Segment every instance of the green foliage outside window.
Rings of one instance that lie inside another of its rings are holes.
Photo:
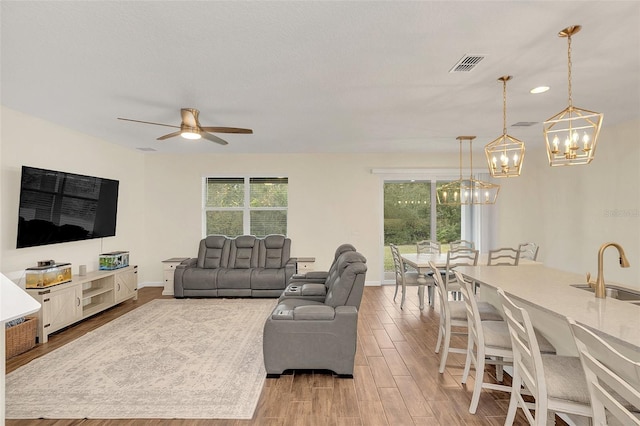
[[[384,187],[384,240],[385,246],[391,243],[400,245],[413,244],[420,240],[433,238],[431,230],[431,181],[421,182],[385,182]],[[437,241],[444,243],[460,238],[461,224],[460,207],[436,205],[436,233]],[[447,182],[438,183],[438,186]]]
[[[248,233],[260,237],[271,234],[287,234],[288,178],[207,178],[205,184],[205,224],[206,235],[221,234],[232,237]],[[249,200],[249,206],[245,205],[245,199]],[[248,223],[243,223],[246,218]]]

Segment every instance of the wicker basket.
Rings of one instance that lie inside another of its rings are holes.
[[[6,359],[16,356],[29,350],[34,347],[36,343],[37,317],[26,317],[24,322],[6,329]]]

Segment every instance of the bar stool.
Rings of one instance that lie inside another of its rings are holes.
[[[587,381],[593,414],[593,423],[597,425],[615,424],[626,425],[640,425],[640,362],[635,362],[623,355],[594,333],[571,319],[568,320],[578,350]]]
[[[505,425],[513,424],[518,407],[522,408],[528,421],[532,425],[541,426],[555,418],[554,412],[560,412],[588,417],[592,416],[589,393],[583,369],[578,357],[554,355],[540,353],[544,348],[539,336],[535,334],[528,312],[517,306],[501,289],[497,289],[503,307],[511,338],[514,357],[512,387],[511,396]],[[530,410],[530,404],[523,400],[522,386],[535,398],[534,415]]]

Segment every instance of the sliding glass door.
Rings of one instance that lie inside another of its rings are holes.
[[[460,206],[448,206],[438,205],[436,201],[436,188],[449,182],[444,180],[429,179],[431,180],[384,180],[383,184],[384,204],[383,220],[384,250],[384,275],[385,281],[393,279],[394,266],[389,247],[391,243],[398,245],[401,252],[416,252],[416,242],[422,240],[431,240],[440,242],[446,251],[450,241],[462,238],[462,210]]]

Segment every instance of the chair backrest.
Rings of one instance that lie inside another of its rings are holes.
[[[623,355],[594,333],[571,319],[568,320],[578,350],[587,381],[593,414],[593,424],[602,425],[608,424],[607,415],[615,417],[622,425],[640,425],[640,419],[634,416],[632,411],[640,412],[640,362],[635,362]]]
[[[534,329],[527,311],[519,307],[509,298],[506,295],[502,289],[498,288],[497,292],[504,311],[505,318],[508,326],[512,345],[513,355],[513,369],[517,371],[526,387],[532,394],[536,400],[546,400],[547,396],[543,369],[542,358],[537,339],[535,335]]]
[[[453,272],[456,266],[477,266],[479,252],[477,250],[465,248],[461,248],[456,250],[449,250],[447,253],[447,260],[445,270],[445,282],[447,285],[451,282],[455,282],[455,276]]]
[[[240,269],[246,269],[258,267],[259,241],[254,235],[241,235],[231,240],[228,265],[229,268]]]
[[[469,344],[474,344],[478,347],[484,347],[484,332],[481,323],[481,318],[476,299],[474,295],[474,285],[472,282],[465,280],[461,273],[457,271],[455,271],[456,278],[460,285],[459,291],[461,292],[464,300],[467,316],[467,322],[469,337]]]
[[[451,314],[450,307],[448,301],[448,293],[445,282],[442,277],[441,273],[434,263],[430,261],[429,265],[433,272],[433,277],[437,294],[437,298],[439,301],[440,308],[441,324],[451,321]]]
[[[285,237],[284,235],[273,234],[266,236],[260,240],[258,260],[258,266],[268,269],[280,269],[289,261],[290,257],[291,240]]]
[[[488,254],[488,266],[497,266],[501,265],[508,266],[517,266],[519,262],[520,255],[520,251],[516,249],[510,248],[498,248],[500,249],[490,250]]]
[[[224,235],[210,235],[200,241],[197,262],[197,267],[200,268],[213,269],[227,266],[230,248],[230,239]]]
[[[464,240],[460,239],[462,240],[455,240],[450,242],[449,244],[450,246],[450,250],[456,250],[460,248],[475,249],[475,245],[473,241]]]
[[[441,254],[441,247],[440,243],[428,240],[423,240],[416,243],[416,250],[418,254],[422,253],[433,254]]]
[[[529,242],[519,244],[518,250],[520,255],[519,258],[522,259],[527,259],[531,260],[536,261],[538,256],[539,246],[535,243]]]
[[[360,304],[363,292],[367,268],[366,263],[366,258],[358,252],[348,251],[339,256],[338,260],[337,273],[328,284],[327,293],[324,303],[333,307],[342,306],[354,306],[358,308]]]
[[[394,264],[395,278],[397,286],[401,286],[404,281],[405,275],[404,277],[405,271],[404,263],[400,255],[398,247],[394,244],[390,244],[390,247]]]

